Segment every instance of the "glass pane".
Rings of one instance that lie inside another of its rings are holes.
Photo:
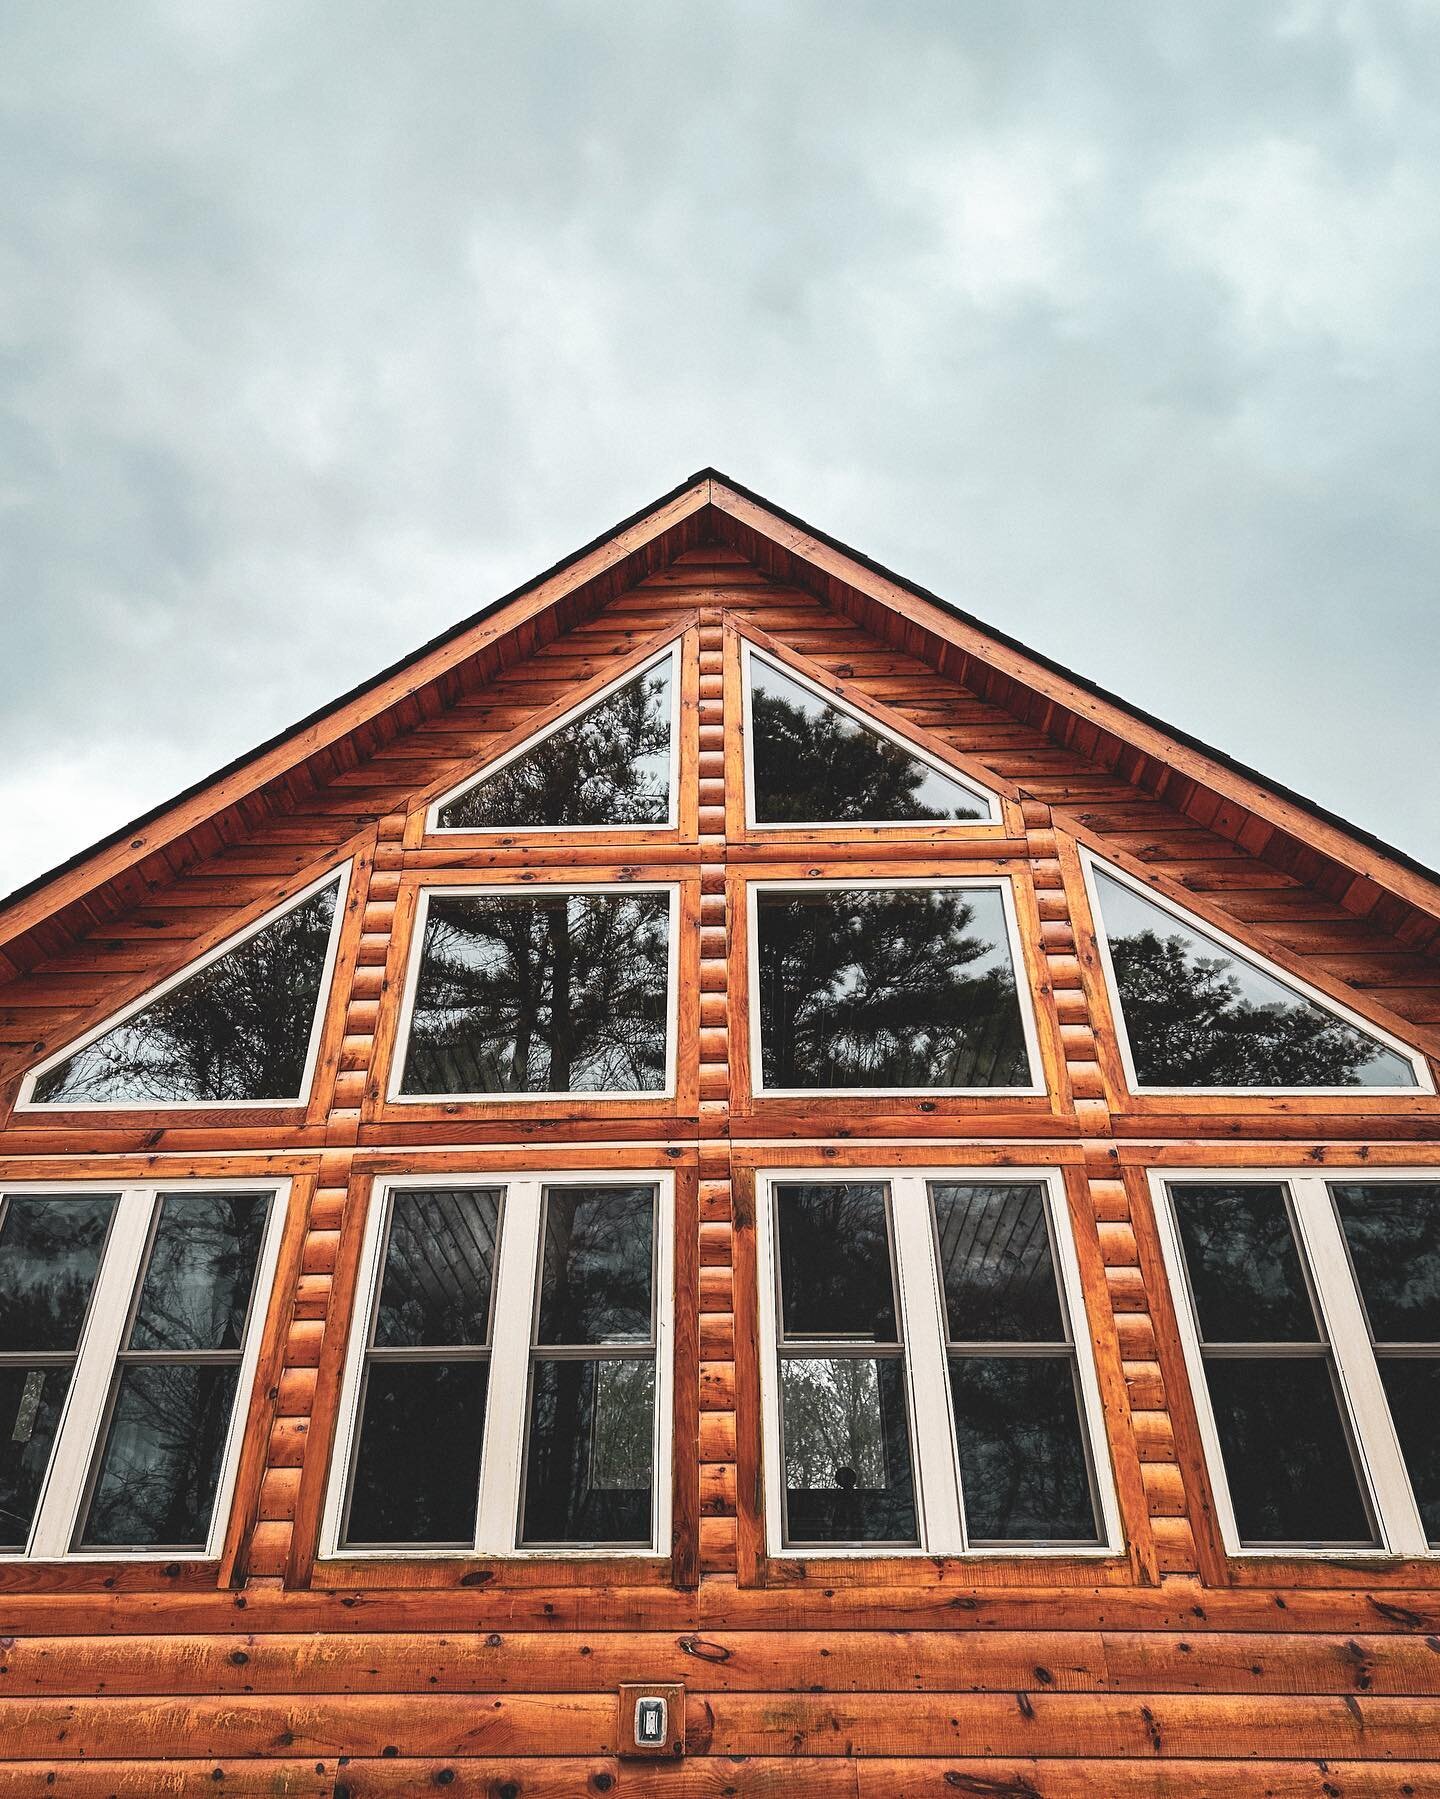
[[[17,1550],[25,1548],[52,1449],[63,1403],[72,1377],[72,1366],[27,1368],[12,1364],[0,1365],[0,1549]]]
[[[1171,1187],[1179,1230],[1203,1339],[1209,1342],[1316,1342],[1320,1339],[1282,1186],[1256,1184],[1239,1186],[1200,1185]]]
[[[438,813],[444,828],[549,828],[594,825],[666,825],[669,813],[672,664],[670,657],[623,685],[588,710],[450,801]]]
[[[238,1380],[237,1366],[140,1364],[123,1366],[97,1480],[81,1539],[81,1547],[157,1547],[202,1550],[208,1534]]]
[[[62,1351],[77,1347],[115,1202],[114,1194],[64,1198],[12,1195],[4,1199],[0,1225],[0,1351]]]
[[[190,1101],[282,1100],[300,1097],[338,890],[338,879],[36,1080],[34,1100],[47,1103],[156,1105]]]
[[[1331,1187],[1374,1338],[1378,1342],[1440,1342],[1440,1181],[1372,1184],[1336,1184]]]
[[[1292,1359],[1226,1357],[1207,1359],[1206,1372],[1239,1536],[1246,1544],[1287,1543],[1365,1544],[1373,1540],[1328,1366],[1323,1357]]]
[[[960,1342],[1065,1341],[1066,1333],[1051,1254],[1043,1188],[1035,1184],[931,1185],[950,1339]]]
[[[646,1543],[650,1542],[655,1390],[655,1366],[648,1360],[611,1361],[537,1359],[533,1370],[526,1467],[523,1540],[527,1543]]]
[[[655,1092],[665,1085],[669,899],[663,892],[607,894],[431,896],[402,1087],[406,1094],[530,1092]]]
[[[977,1087],[1028,1085],[1030,1073],[1001,897],[995,888],[927,888],[768,890],[756,893],[762,1066],[765,1086],[783,1089]]]
[[[1380,1357],[1379,1369],[1427,1536],[1432,1543],[1440,1540],[1440,1428],[1440,1360],[1427,1357]]]
[[[349,1545],[418,1544],[469,1546],[474,1541],[488,1373],[485,1360],[448,1363],[378,1361],[367,1370],[346,1537]]]
[[[1099,1540],[1084,1445],[1082,1417],[1071,1358],[966,1356],[950,1358],[950,1376],[968,1534],[972,1543],[1024,1540],[1068,1541],[1091,1544]]]
[[[1196,927],[1097,870],[1096,878],[1123,1016],[1140,1085],[1163,1087],[1416,1087],[1417,1080],[1410,1061],[1291,987],[1283,979],[1241,959]]]
[[[877,1184],[800,1184],[775,1187],[784,1335],[791,1338],[859,1339],[891,1343],[899,1339],[884,1186]]]
[[[990,808],[978,794],[804,686],[765,658],[751,655],[754,787],[758,823],[946,821],[988,819]]]
[[[233,1194],[173,1193],[164,1195],[129,1343],[132,1349],[181,1351],[238,1348],[241,1342],[271,1198],[270,1194]]]
[[[786,1492],[787,1537],[790,1542],[915,1542],[917,1535],[903,1368],[899,1358],[846,1358],[784,1358],[780,1364]]]
[[[547,1189],[537,1342],[576,1345],[650,1340],[652,1328],[653,1249],[655,1190],[650,1186],[592,1187],[555,1186]]]
[[[395,1192],[373,1340],[379,1346],[459,1345],[482,1346],[488,1342],[491,1294],[499,1217],[501,1188]]]

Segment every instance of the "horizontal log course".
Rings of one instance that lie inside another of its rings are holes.
[[[1202,1758],[1433,1759],[1440,1755],[1440,1707],[1427,1699],[1392,1697],[1205,1696],[1156,1694],[1079,1694],[1049,1690],[1004,1693],[826,1695],[705,1691],[693,1686],[688,1693],[687,1746],[692,1754],[883,1756],[1093,1756],[1155,1760],[1165,1755]],[[399,1708],[391,1695],[326,1695],[322,1701],[254,1695],[174,1698],[19,1699],[0,1703],[0,1739],[10,1760],[126,1757],[142,1742],[149,1758],[275,1754],[372,1755],[614,1754],[616,1747],[616,1696],[606,1693],[408,1694]]]
[[[1440,1652],[1419,1638],[1324,1635],[1290,1638],[1257,1634],[1087,1631],[981,1632],[856,1630],[836,1633],[808,1631],[526,1632],[193,1635],[14,1639],[0,1664],[0,1698],[416,1692],[595,1692],[635,1679],[677,1681],[706,1691],[819,1693],[1074,1691],[1079,1692],[1433,1696],[1440,1693]]]
[[[605,1794],[617,1799],[843,1799],[963,1799],[967,1793],[993,1799],[1157,1799],[1215,1799],[1216,1793],[1298,1799],[1432,1799],[1440,1789],[1433,1768],[1413,1762],[1363,1762],[1166,1760],[1161,1776],[1154,1763],[1107,1760],[880,1758],[862,1761],[833,1757],[690,1758],[678,1763],[630,1762],[607,1757],[347,1757],[312,1759],[53,1762],[0,1765],[0,1799],[42,1793],[65,1799],[185,1799],[222,1792],[234,1799],[380,1799],[431,1791],[472,1799],[584,1799]]]

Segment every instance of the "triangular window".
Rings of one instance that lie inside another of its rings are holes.
[[[200,963],[43,1065],[30,1078],[26,1106],[150,1106],[298,1102],[308,1088],[324,990],[333,956],[344,870],[267,916],[251,930],[222,944]]]
[[[1420,1089],[1414,1057],[1352,1020],[1249,952],[1244,952],[1178,908],[1165,905],[1093,862],[1093,880],[1112,983],[1137,1087],[1144,1089]]]
[[[431,829],[472,831],[605,828],[629,826],[667,827],[674,824],[674,707],[678,659],[676,647],[625,676],[432,807]]]
[[[999,816],[994,798],[912,745],[894,736],[766,656],[747,649],[752,822],[758,826],[992,822]]]

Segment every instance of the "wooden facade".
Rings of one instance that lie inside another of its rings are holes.
[[[293,1183],[223,1543],[215,1561],[0,1559],[0,1794],[282,1793],[363,1796],[436,1790],[536,1799],[585,1794],[1005,1795],[1007,1799],[1440,1794],[1440,1568],[1430,1556],[1240,1556],[1226,1552],[1147,1174],[1198,1168],[1440,1171],[1440,1097],[1396,1095],[1135,1094],[1127,1084],[1081,859],[1089,850],[1418,1052],[1440,1071],[1440,881],[1412,863],[904,583],[707,470],[642,516],[283,738],[13,899],[0,912],[0,1184],[283,1177]],[[756,1234],[756,1169],[1057,1169],[1068,1204],[1122,1541],[1104,1556],[778,1556],[766,1548]],[[326,1557],[320,1533],[367,1209],[377,1178],[539,1168],[674,1172],[673,1551],[656,1557]],[[746,917],[756,880],[989,875],[1011,879],[1046,1090],[1030,1096],[764,1097],[751,1064]],[[396,1103],[389,1080],[420,889],[546,881],[677,883],[680,921],[675,1095],[661,1099]],[[37,1111],[15,1106],[28,1070],[342,862],[352,864],[317,1062],[306,1102],[290,1107]],[[974,827],[747,828],[742,775],[741,649],[748,641],[999,795],[1001,817]],[[506,837],[427,830],[435,798],[675,639],[680,640],[678,819],[674,827]],[[684,1758],[646,1763],[618,1756],[617,1688],[645,1681],[684,1683]]]

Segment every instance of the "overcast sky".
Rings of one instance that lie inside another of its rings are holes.
[[[1117,691],[1429,861],[1440,862],[1436,736],[1440,627],[1440,7],[1435,0],[1136,0],[610,3],[355,0],[8,0],[0,30],[0,892],[22,882],[247,749],[709,464]]]

